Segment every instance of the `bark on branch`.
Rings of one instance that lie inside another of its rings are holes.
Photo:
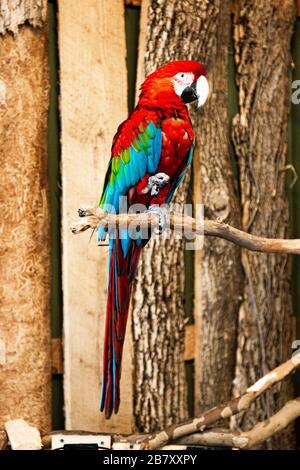
[[[284,429],[297,418],[300,416],[300,397],[289,401],[275,414],[265,421],[257,423],[250,431],[241,433],[239,436],[234,436],[232,440],[233,447],[244,449],[249,449],[259,445],[275,434]]]
[[[289,401],[275,414],[265,421],[259,422],[250,430],[246,432],[231,432],[225,429],[214,429],[201,433],[195,433],[184,437],[176,441],[174,444],[188,446],[192,445],[213,446],[218,446],[231,447],[243,450],[249,449],[258,446],[277,433],[284,429],[297,418],[300,416],[300,397]]]
[[[193,433],[202,432],[220,419],[228,418],[235,414],[248,409],[253,402],[267,390],[275,384],[281,381],[295,370],[300,367],[300,354],[298,353],[289,360],[279,366],[257,381],[257,382],[247,389],[246,393],[223,404],[217,406],[207,411],[198,417],[181,424],[170,427],[145,440],[143,444],[143,448],[154,450],[162,447],[173,441]],[[278,415],[274,422],[278,424]],[[264,429],[260,430],[262,436],[263,430]],[[285,408],[284,412],[288,411]],[[282,412],[280,417],[282,418]]]
[[[188,234],[194,233],[196,235],[212,236],[224,239],[251,251],[270,253],[295,254],[300,254],[300,239],[271,239],[255,236],[233,227],[228,224],[221,221],[205,220],[201,223],[192,217],[170,212],[169,224],[169,228],[177,232]],[[74,234],[99,227],[111,227],[122,226],[122,229],[130,224],[142,227],[150,226],[153,228],[158,225],[158,215],[153,213],[131,214],[109,214],[98,208],[87,208],[85,209],[79,209],[79,213],[85,215],[79,221],[72,223],[70,228]]]

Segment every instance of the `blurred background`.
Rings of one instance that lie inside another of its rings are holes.
[[[87,233],[74,237],[69,228],[81,205],[97,205],[115,131],[134,106],[140,84],[148,73],[170,60],[198,60],[206,66],[212,93],[202,113],[190,112],[196,133],[196,147],[192,168],[176,196],[176,202],[204,203],[206,218],[223,220],[250,233],[271,238],[300,238],[300,138],[300,6],[293,0],[38,0],[5,1],[0,7],[0,70],[1,208],[0,427],[9,419],[22,417],[42,430],[68,429],[128,433],[132,431],[151,432],[185,419],[244,392],[252,383],[287,359],[300,344],[300,261],[293,256],[251,253],[220,239],[206,238],[203,251],[185,251],[185,240],[152,240],[144,250],[135,285],[123,361],[120,413],[107,422],[99,411],[107,273],[107,247],[97,247],[96,238]],[[235,429],[249,429],[259,420],[265,420],[300,392],[300,380],[297,374],[266,393],[246,414],[240,414],[228,423]],[[294,424],[265,443],[267,449],[294,449],[297,444]]]

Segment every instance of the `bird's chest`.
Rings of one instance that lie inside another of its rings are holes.
[[[194,137],[193,130],[189,121],[178,118],[170,118],[162,121],[162,147],[161,156],[157,172],[163,172],[167,174],[171,177],[177,173],[178,169],[182,166],[182,162],[186,159],[189,151],[193,143]]]

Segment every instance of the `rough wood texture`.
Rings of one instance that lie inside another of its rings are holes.
[[[62,374],[63,372],[63,352],[62,339],[60,338],[52,338],[51,341],[51,360],[52,374]]]
[[[19,26],[23,25],[27,22],[34,27],[42,27],[46,20],[47,16],[47,0],[1,0],[0,5],[0,34],[3,34],[8,31],[16,34],[18,30]]]
[[[235,366],[235,355],[237,328],[237,318],[242,288],[242,276],[240,258],[240,249],[236,246],[230,246],[223,240],[205,237],[203,251],[195,252],[195,308],[194,312],[196,337],[195,384],[195,409],[197,413],[220,402],[231,398]],[[203,115],[198,118],[197,136],[198,148],[194,160],[194,203],[203,203],[205,207],[205,215],[210,218],[223,220],[237,228],[240,228],[240,209],[231,166],[229,146],[229,125],[227,112],[228,102],[228,57],[230,25],[230,1],[215,0],[211,2],[201,2],[201,11],[200,36],[202,40],[201,52],[208,65],[208,77],[212,91],[211,95],[203,110]]]
[[[8,439],[7,434],[5,430],[0,430],[0,450],[5,450],[7,446],[8,442]]]
[[[132,410],[131,377],[131,363],[129,351],[130,331],[129,326],[124,354],[121,387],[121,404],[119,414],[109,421],[105,420],[99,409],[103,341],[107,291],[107,247],[97,248],[96,235],[89,241],[89,233],[78,243],[69,231],[70,218],[82,200],[93,204],[97,203],[109,158],[112,139],[118,125],[127,115],[127,84],[124,18],[124,0],[84,0],[80,1],[60,0],[59,5],[59,40],[61,83],[62,155],[63,215],[63,274],[64,310],[65,412],[67,429],[80,429],[127,432],[131,431]]]
[[[259,3],[253,0],[239,0],[236,7],[234,31],[237,71],[237,82],[239,89],[239,114],[234,118],[233,129],[235,148],[239,163],[242,206],[242,228],[251,233],[271,237],[285,238],[289,236],[289,216],[288,203],[285,194],[285,174],[287,131],[289,96],[290,41],[296,14],[295,2],[291,0],[264,0]],[[235,382],[235,393],[242,393],[251,382],[290,356],[292,343],[291,260],[286,256],[255,254],[243,252],[242,258],[246,281],[242,303],[239,314],[239,328],[236,375]],[[258,420],[265,420],[287,401],[292,395],[291,381],[287,381],[280,390],[274,389],[257,402],[251,413],[238,418],[235,425],[247,431]],[[279,449],[292,448],[293,440],[289,429],[273,438],[267,448]]]
[[[22,417],[41,429],[51,429],[51,409],[50,312],[50,252],[47,171],[47,117],[49,90],[47,57],[47,26],[37,29],[26,24],[14,38],[11,34],[0,35],[0,61],[1,65],[0,104],[1,230],[0,272],[1,284],[0,345],[1,352],[0,363],[1,380],[0,425],[7,420]],[[1,2],[2,14],[10,9],[10,23],[6,21],[6,28],[13,31],[16,20],[13,12],[16,2]],[[22,22],[19,15],[17,23]],[[36,21],[40,23],[39,14]]]

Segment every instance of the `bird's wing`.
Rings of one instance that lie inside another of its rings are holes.
[[[102,207],[106,204],[112,205],[118,213],[119,207],[119,197],[127,194],[128,190],[135,185],[148,173],[153,174],[157,169],[161,154],[162,142],[162,131],[160,126],[151,121],[139,128],[139,132],[128,147],[121,150],[117,155],[113,155],[109,163],[101,196],[99,202],[99,206]],[[112,152],[114,151],[114,146]]]
[[[104,345],[102,387],[100,409],[105,411],[107,419],[111,416],[113,411],[118,412],[120,399],[119,388],[123,345],[128,313],[131,286],[141,249],[141,240],[131,240],[127,231],[122,229],[115,232],[115,238],[110,235],[108,296]],[[153,174],[156,170],[160,159],[162,143],[162,129],[151,121],[146,123],[144,127],[140,126],[137,135],[127,147],[119,152],[115,150],[116,140],[114,142],[111,159],[109,164],[99,205],[109,211],[108,205],[114,206],[114,211],[119,212],[119,197],[126,195],[129,189],[135,185],[148,173]],[[98,238],[104,240],[106,235],[105,229],[98,228]],[[122,126],[119,131],[122,133]]]
[[[183,160],[183,166],[179,171],[175,178],[174,178],[169,191],[166,203],[170,203],[176,189],[178,188],[185,176],[188,168],[191,163],[193,155],[194,145],[193,143],[188,153],[187,158],[186,160]]]

